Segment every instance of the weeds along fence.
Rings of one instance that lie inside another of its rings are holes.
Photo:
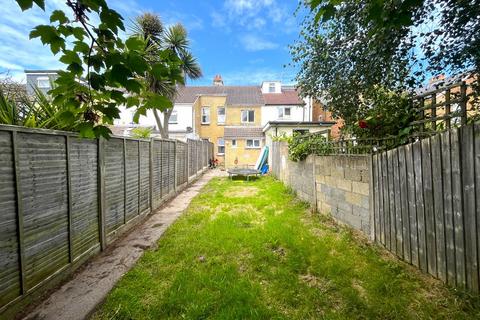
[[[212,156],[213,145],[207,141],[190,140],[186,143],[173,140],[148,140],[113,137],[109,140],[101,139],[95,140],[79,138],[76,134],[49,130],[39,130],[0,125],[0,315],[14,305],[25,303],[49,284],[69,274],[89,257],[104,249],[121,233],[153,211],[204,170]]]

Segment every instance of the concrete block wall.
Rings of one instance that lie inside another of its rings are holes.
[[[330,156],[315,156],[316,198],[318,211],[324,213],[329,213],[336,219],[348,225],[369,235],[371,230],[372,223],[370,197],[370,157],[362,155],[334,155]]]

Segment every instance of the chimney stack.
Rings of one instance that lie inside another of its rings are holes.
[[[224,85],[221,75],[217,74],[214,78],[213,83],[214,86],[222,86]]]

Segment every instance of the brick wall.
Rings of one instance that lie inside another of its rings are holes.
[[[318,212],[331,214],[336,219],[370,236],[372,225],[370,191],[370,156],[355,155],[309,156],[305,161],[295,162],[288,159],[288,145],[283,142],[274,142],[272,150],[272,173],[280,180],[293,189],[301,199],[310,203]]]

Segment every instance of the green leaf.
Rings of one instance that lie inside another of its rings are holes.
[[[83,122],[79,124],[77,128],[79,131],[81,137],[90,138],[94,138],[96,137],[95,133],[93,129],[93,124],[89,122]]]
[[[131,96],[127,98],[127,108],[130,108],[134,106],[138,106],[140,103],[139,98],[135,96]]]
[[[37,38],[39,37],[43,44],[49,44],[51,48],[51,51],[55,54],[59,52],[60,50],[65,48],[65,40],[58,35],[57,30],[53,26],[45,25],[39,25],[33,29],[30,33],[30,39]]]
[[[60,10],[54,10],[50,17],[50,22],[52,23],[56,21],[57,21],[61,24],[65,24],[65,23],[69,22],[69,20],[66,16],[64,12]]]
[[[171,108],[173,105],[171,101],[169,99],[164,96],[155,93],[151,93],[147,98],[144,105],[148,108],[151,109],[158,109],[162,111],[166,109]]]
[[[131,71],[121,64],[115,64],[112,68],[111,72],[110,73],[111,79],[112,81],[120,83],[122,85],[126,85],[128,77],[132,76],[131,75]]]
[[[124,31],[125,29],[122,21],[123,19],[115,10],[109,9],[105,7],[104,6],[101,13],[100,14],[100,18],[103,24],[104,24],[116,34],[118,30],[118,28]]]
[[[45,10],[45,1],[43,0],[33,0],[34,3],[43,10]]]
[[[142,84],[138,81],[133,79],[128,79],[130,80],[127,80],[125,87],[128,91],[133,92],[138,94],[140,93],[142,88]]]
[[[61,62],[65,64],[69,64],[76,63],[80,65],[83,63],[77,53],[71,50],[66,50],[63,52],[63,56],[59,59]]]
[[[17,3],[20,7],[22,11],[24,11],[28,9],[32,8],[33,4],[33,0],[16,0]]]
[[[73,51],[81,53],[87,55],[90,50],[90,49],[89,45],[84,42],[78,40],[73,42],[74,44]]]
[[[129,38],[128,38],[125,43],[126,46],[129,50],[134,51],[139,51],[144,49],[145,48],[145,44],[144,40],[139,37],[134,36]]]
[[[73,36],[79,40],[82,41],[85,35],[86,35],[86,31],[81,27],[73,27],[71,33],[72,31]]]
[[[68,65],[67,70],[71,71],[74,74],[79,76],[83,73],[84,69],[83,69],[82,65],[75,62],[72,63]]]
[[[151,72],[154,77],[158,80],[161,80],[168,76],[170,72],[169,71],[169,70],[165,65],[161,63],[156,63],[158,64],[153,65],[151,69]]]
[[[135,53],[127,55],[127,62],[133,71],[137,73],[138,74],[143,74],[147,71],[148,67],[148,65],[146,61],[139,55]]]
[[[102,125],[98,125],[93,128],[94,135],[97,137],[103,137],[107,139],[109,139],[112,133],[112,131],[107,127]]]
[[[92,72],[91,72],[89,76],[90,84],[94,90],[99,90],[105,86],[105,77],[96,73]]]

